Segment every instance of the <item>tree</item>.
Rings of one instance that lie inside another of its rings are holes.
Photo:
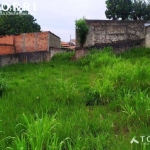
[[[146,4],[145,0],[134,0],[133,5],[131,18],[134,20],[147,20],[147,2]]]
[[[132,1],[130,0],[106,0],[106,6],[107,8],[105,12],[107,18],[110,19],[117,20],[115,19],[122,18],[122,20],[128,19],[129,16],[132,10]]]
[[[106,0],[106,4],[107,10],[105,12],[107,18],[110,19],[116,20],[118,17],[117,9],[118,5],[117,4],[118,0]]]
[[[148,3],[147,6],[147,20],[150,20],[150,3]]]
[[[84,48],[83,47],[84,43],[86,42],[86,37],[88,33],[89,29],[89,28],[86,22],[84,16],[83,18],[75,21],[76,29],[77,30],[77,34],[79,38],[80,47]]]
[[[128,19],[130,14],[132,11],[132,0],[118,0],[118,4],[117,11],[119,18],[122,18],[122,20]]]
[[[111,19],[115,20],[121,18],[123,20],[127,19],[136,20],[150,20],[150,0],[106,0],[106,6],[107,8],[105,12],[107,18],[110,19]]]
[[[25,15],[19,14],[19,13],[16,9],[16,11],[13,10],[13,6],[11,6],[11,8],[7,11],[2,11],[0,17],[0,35],[11,35],[24,33],[35,32],[39,32],[41,28],[39,24],[36,23],[36,19],[31,15],[27,12],[29,11],[22,11],[23,14],[27,14]]]

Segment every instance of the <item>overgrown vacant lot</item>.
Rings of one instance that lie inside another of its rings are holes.
[[[0,150],[85,150],[149,150],[150,146],[146,139],[147,136],[150,136],[150,80],[150,49],[140,48],[132,49],[120,55],[114,55],[109,48],[107,48],[102,51],[93,51],[86,57],[74,62],[70,59],[73,55],[73,53],[67,53],[56,55],[49,63],[27,64],[17,64],[0,68],[0,95]],[[129,144],[134,135],[139,142],[139,144]],[[142,144],[141,136],[145,136]]]

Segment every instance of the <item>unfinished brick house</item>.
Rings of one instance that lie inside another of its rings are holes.
[[[0,37],[0,66],[21,62],[32,62],[49,61],[52,56],[56,53],[60,51],[60,38],[54,34],[48,31],[49,32],[42,32],[30,33],[26,33],[18,35],[4,36]]]

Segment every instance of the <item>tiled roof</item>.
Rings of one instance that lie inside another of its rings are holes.
[[[61,42],[62,47],[69,47],[69,44],[66,42]]]

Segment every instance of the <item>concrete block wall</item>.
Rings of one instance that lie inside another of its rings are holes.
[[[52,48],[56,48],[60,49],[61,45],[60,38],[52,33],[50,31],[49,34],[49,47]]]
[[[10,55],[0,55],[0,64],[1,68],[2,66],[14,64],[18,62],[18,57],[17,56],[13,54],[8,54]]]
[[[144,25],[145,21],[123,21],[105,20],[86,20],[87,24],[89,27],[89,32],[87,36],[86,42],[84,46],[85,47],[93,47],[91,46],[100,47],[101,49],[101,45],[109,45],[116,48],[119,47],[120,49],[121,45],[125,45],[125,48],[128,47],[132,46],[132,43],[136,44],[140,44],[139,41],[142,40],[140,41],[144,40],[145,36],[145,30]],[[79,38],[77,34],[76,33],[77,47],[80,47],[79,42]],[[121,44],[124,43],[126,44]],[[123,46],[122,48],[124,48]]]
[[[77,59],[78,59],[85,56],[85,50],[81,49],[80,50],[76,50],[75,57]]]
[[[76,39],[77,43],[76,50],[76,57],[77,59],[84,56],[85,55],[87,50],[91,48],[101,48],[101,49],[107,46],[110,46],[114,48],[114,52],[116,53],[120,53],[133,46],[143,46],[150,47],[150,26],[149,26],[145,28],[145,23],[148,21],[124,21],[104,20],[86,20],[87,24],[89,27],[89,31],[83,50],[81,50],[79,43],[79,38],[76,29]]]
[[[150,26],[147,26],[145,30],[146,35],[145,40],[145,45],[146,47],[150,48]]]

